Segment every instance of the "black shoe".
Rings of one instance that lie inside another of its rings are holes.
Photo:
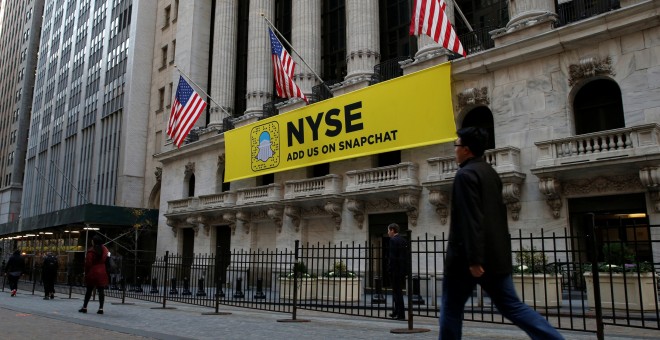
[[[104,313],[103,309],[99,309],[97,312],[97,314],[104,314]]]
[[[49,297],[47,296],[42,299],[46,300],[49,300]]]
[[[79,309],[79,312],[82,313],[87,313],[87,308],[83,307],[84,308]]]
[[[50,297],[50,299],[54,299],[54,294],[51,294]]]
[[[397,318],[397,314],[393,313],[389,313],[389,317],[392,318]]]

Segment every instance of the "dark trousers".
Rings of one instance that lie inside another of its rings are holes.
[[[44,292],[46,297],[47,297],[54,294],[55,290],[54,291],[55,278],[53,277],[45,277],[43,278]]]
[[[10,290],[15,290],[17,289],[18,281],[20,277],[21,276],[14,276],[10,274],[7,274],[7,279],[9,283]]]
[[[104,287],[101,287],[87,286],[85,295],[84,300],[83,308],[87,308],[88,303],[91,297],[91,295],[94,289],[96,289],[98,293],[99,303],[99,309],[103,309],[104,303]]]
[[[391,274],[391,281],[393,301],[393,311],[394,317],[403,318],[405,317],[405,310],[404,305],[403,294],[402,289],[405,281],[403,275]]]
[[[463,273],[444,277],[443,281],[440,316],[440,339],[462,339],[462,323],[464,306],[477,283],[486,291],[501,314],[527,333],[532,339],[563,339],[560,333],[550,325],[546,319],[519,299],[515,291],[510,274],[491,275],[485,274],[479,278],[472,277],[468,270]]]

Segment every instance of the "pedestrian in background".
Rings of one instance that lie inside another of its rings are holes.
[[[43,261],[42,268],[42,277],[44,288],[45,297],[43,298],[46,300],[50,299],[54,299],[54,286],[58,271],[58,260],[56,256],[52,252],[48,252],[46,256]]]
[[[399,320],[405,320],[405,312],[402,289],[404,285],[405,279],[407,272],[407,243],[405,239],[399,235],[400,229],[399,224],[393,223],[388,225],[389,247],[389,261],[388,265],[391,281],[393,301],[393,310],[389,317]]]
[[[17,287],[19,278],[23,273],[25,269],[25,262],[21,254],[21,251],[17,249],[14,252],[7,262],[5,269],[5,274],[9,282],[12,297],[16,296],[17,292]]]
[[[99,300],[99,308],[96,314],[104,314],[103,308],[104,304],[104,290],[108,283],[108,275],[106,271],[106,259],[108,256],[108,249],[103,245],[103,241],[99,235],[95,235],[92,239],[92,246],[87,251],[85,261],[85,278],[86,290],[83,307],[78,311],[82,313],[87,313],[87,307],[92,293],[95,288],[97,292]]]
[[[486,291],[501,314],[527,333],[533,339],[562,339],[561,335],[554,329],[544,317],[520,301],[515,291],[512,280],[512,259],[511,246],[506,209],[502,196],[502,183],[498,174],[483,157],[488,139],[488,132],[484,128],[470,127],[458,130],[458,138],[454,144],[456,161],[459,167],[454,180],[452,192],[450,232],[446,258],[442,291],[440,318],[440,339],[460,339],[462,335],[462,323],[464,306],[477,283]]]

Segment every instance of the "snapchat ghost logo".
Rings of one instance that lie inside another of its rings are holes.
[[[279,165],[280,158],[279,154],[280,148],[279,138],[280,140],[279,126],[277,122],[270,122],[254,127],[251,132],[251,167],[253,171],[258,171],[273,168]]]

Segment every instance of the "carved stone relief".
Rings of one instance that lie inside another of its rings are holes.
[[[479,89],[477,88],[467,88],[457,95],[458,99],[458,111],[462,111],[466,107],[478,105],[489,105],[490,103],[488,97],[488,87],[483,87]]]
[[[195,163],[193,162],[188,162],[185,166],[184,175],[185,173],[186,178],[193,174],[195,170]]]
[[[521,205],[519,201],[520,197],[520,183],[503,183],[503,200],[511,214],[511,218],[516,222],[519,218],[519,214],[521,209]]]
[[[284,214],[290,218],[294,227],[296,232],[299,232],[300,228],[301,209],[298,207],[287,205],[284,209]],[[278,231],[281,232],[281,223]]]
[[[447,192],[438,190],[430,190],[429,197],[429,202],[436,207],[436,213],[438,213],[440,217],[440,221],[442,225],[446,225],[449,212],[448,206],[449,202],[449,197]]]
[[[563,187],[563,194],[567,196],[580,196],[597,193],[601,194],[606,193],[614,193],[624,191],[629,191],[632,189],[643,189],[643,187],[639,177],[635,174],[627,174],[625,175],[607,177],[603,176],[595,178],[565,181],[562,185]]]
[[[639,177],[642,185],[646,187],[649,192],[649,196],[654,203],[654,208],[655,212],[660,212],[660,167],[646,167],[639,170]]]
[[[162,178],[162,168],[160,167],[156,167],[156,169],[154,173],[156,178],[157,182],[161,182]]]
[[[612,69],[611,59],[609,56],[604,58],[599,58],[591,57],[582,59],[576,64],[569,65],[569,85],[572,86],[582,80],[597,76],[605,75],[614,76],[615,74]]]
[[[547,203],[552,210],[554,218],[559,218],[562,205],[562,200],[560,196],[560,191],[561,187],[558,179],[548,177],[546,178],[541,178],[539,182],[539,189],[546,198]]]
[[[359,200],[351,199],[347,199],[346,206],[348,210],[352,212],[353,214],[354,219],[358,222],[358,226],[361,230],[362,229],[364,220],[365,210],[365,206],[363,201]]]

